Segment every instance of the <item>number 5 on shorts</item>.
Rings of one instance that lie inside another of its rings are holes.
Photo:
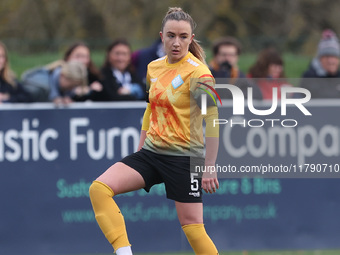
[[[199,187],[199,181],[196,179],[194,178],[198,176],[198,173],[192,173],[190,174],[191,178],[191,191],[198,191]]]

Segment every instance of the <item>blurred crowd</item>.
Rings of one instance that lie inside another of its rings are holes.
[[[91,58],[90,48],[83,42],[77,42],[70,46],[64,54],[63,59],[27,70],[18,79],[10,68],[7,47],[0,41],[0,103],[9,102],[53,102],[57,104],[68,104],[72,102],[91,101],[128,101],[145,100],[146,80],[147,67],[148,63],[165,55],[161,40],[157,40],[149,47],[132,52],[129,42],[124,39],[117,39],[107,47],[105,61],[100,69],[96,67]],[[212,59],[208,64],[214,78],[228,78],[228,83],[239,87],[247,97],[248,87],[252,88],[252,97],[259,100],[273,99],[273,88],[277,88],[277,97],[280,98],[280,88],[284,86],[293,86],[285,76],[284,63],[282,56],[275,48],[266,48],[259,53],[255,62],[246,73],[242,72],[238,66],[239,57],[242,53],[242,47],[239,41],[233,37],[223,37],[215,41],[212,47]],[[340,47],[336,34],[331,30],[324,30],[321,35],[315,55],[308,68],[301,76],[301,82],[297,85],[307,89],[311,92],[312,98],[340,98],[340,73],[339,69]],[[231,98],[232,94],[224,91],[220,96],[224,99]]]

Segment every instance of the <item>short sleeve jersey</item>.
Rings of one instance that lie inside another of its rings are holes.
[[[147,87],[148,101],[151,107],[150,122],[143,148],[147,149],[160,154],[170,155],[195,156],[203,157],[203,119],[200,108],[199,101],[203,90],[197,89],[200,85],[195,78],[200,78],[199,80],[214,86],[213,78],[210,71],[206,65],[189,52],[183,59],[174,64],[169,64],[166,56],[158,59],[152,62],[148,65],[147,78]]]

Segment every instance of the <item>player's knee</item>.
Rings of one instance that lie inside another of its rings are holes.
[[[91,200],[93,200],[98,191],[97,190],[96,185],[97,187],[97,183],[94,182],[90,185],[89,190],[89,196]]]
[[[181,226],[195,224],[203,224],[203,219],[202,221],[201,217],[194,215],[186,215],[181,217],[180,222]]]
[[[180,222],[181,226],[195,224],[203,224],[203,215],[202,215],[199,213],[193,213],[189,211],[188,212],[184,211],[180,211],[182,212],[178,212],[178,218]]]
[[[104,183],[96,180],[97,181],[93,181],[93,182],[90,186],[89,190],[89,194],[91,201],[95,200],[97,198],[102,196],[106,196],[113,197],[114,195],[114,193],[110,187]]]

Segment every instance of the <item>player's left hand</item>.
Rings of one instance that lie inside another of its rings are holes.
[[[207,193],[215,193],[216,191],[219,187],[219,183],[217,177],[217,173],[215,172],[205,171],[207,172],[203,173],[202,180],[202,186],[203,190]]]

